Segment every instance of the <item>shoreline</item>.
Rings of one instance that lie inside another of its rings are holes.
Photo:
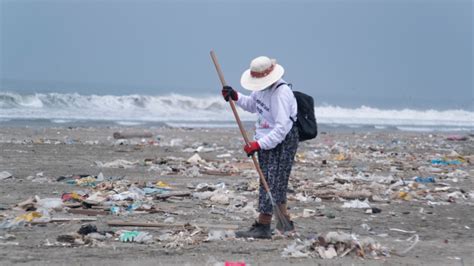
[[[116,121],[118,120],[86,120],[50,119],[12,119],[10,120],[0,120],[0,128],[35,128],[39,129],[44,128],[118,128],[116,129],[125,128],[135,129],[150,128],[166,128],[221,129],[236,129],[238,128],[234,121],[171,121],[157,122],[130,120]],[[318,131],[321,132],[333,133],[342,132],[346,133],[351,132],[355,133],[370,132],[403,132],[422,133],[451,134],[474,135],[474,126],[470,127],[462,126],[443,126],[421,125],[382,125],[360,124],[338,124],[318,123]],[[244,120],[242,122],[247,129],[253,129],[255,121]]]

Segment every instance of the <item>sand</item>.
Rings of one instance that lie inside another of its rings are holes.
[[[338,132],[333,130],[320,134],[317,139],[302,143],[298,151],[298,160],[292,173],[291,186],[296,192],[303,182],[318,182],[334,175],[355,175],[358,171],[408,180],[415,176],[431,176],[442,177],[458,168],[468,173],[468,177],[437,179],[437,183],[443,183],[457,191],[462,189],[466,198],[455,199],[448,202],[437,195],[431,202],[447,202],[446,205],[430,205],[424,197],[409,200],[393,199],[371,202],[371,207],[380,208],[383,212],[371,215],[360,209],[342,208],[343,203],[338,199],[323,199],[321,203],[290,200],[290,213],[297,215],[308,209],[316,210],[319,215],[306,218],[294,218],[301,239],[338,230],[372,238],[386,246],[401,251],[410,245],[405,240],[414,234],[389,230],[394,228],[417,232],[420,242],[403,257],[394,255],[377,259],[365,259],[352,255],[329,260],[318,258],[282,258],[281,253],[294,239],[256,240],[250,241],[233,239],[188,245],[180,249],[167,249],[159,240],[151,244],[123,243],[113,239],[102,242],[100,246],[50,246],[59,235],[78,231],[83,222],[51,223],[44,225],[28,225],[10,230],[0,230],[0,236],[13,235],[13,239],[0,241],[0,264],[57,265],[211,265],[218,262],[231,261],[244,261],[250,265],[306,265],[310,264],[333,265],[377,265],[384,263],[391,265],[474,265],[474,228],[473,199],[468,196],[474,189],[473,181],[474,167],[467,162],[457,166],[439,167],[445,170],[444,174],[430,173],[428,160],[449,155],[454,151],[466,157],[474,155],[474,142],[472,138],[466,141],[446,141],[447,133],[412,133],[391,131],[355,132]],[[60,197],[63,193],[84,189],[77,186],[55,181],[60,176],[75,174],[87,174],[96,175],[101,172],[106,176],[123,176],[130,181],[165,181],[178,190],[186,190],[189,184],[225,182],[228,188],[234,190],[237,184],[256,178],[238,175],[230,176],[206,175],[195,177],[179,175],[161,175],[149,170],[150,166],[140,165],[125,169],[99,167],[95,162],[108,162],[118,159],[143,162],[147,158],[155,159],[170,156],[188,158],[193,154],[189,148],[200,146],[215,148],[198,154],[205,160],[220,162],[234,158],[240,161],[232,163],[249,166],[250,161],[240,152],[241,140],[237,129],[208,129],[150,128],[89,127],[73,128],[14,127],[0,129],[0,171],[7,171],[15,177],[0,181],[0,214],[8,215],[14,205],[33,195],[43,198]],[[156,202],[160,208],[178,213],[132,214],[118,218],[133,221],[151,221],[162,222],[170,216],[177,222],[232,224],[245,228],[253,222],[253,216],[235,212],[227,216],[218,212],[212,213],[210,202],[187,198]],[[156,145],[114,145],[113,132],[147,130],[160,137]],[[97,216],[98,221],[93,223],[101,230],[117,230],[122,228],[108,228],[105,222],[118,217],[108,216]],[[163,233],[163,229],[139,228],[152,234],[155,238]],[[246,193],[250,202],[256,199],[255,193]],[[218,158],[229,151],[232,158]],[[214,204],[217,209],[223,206]]]

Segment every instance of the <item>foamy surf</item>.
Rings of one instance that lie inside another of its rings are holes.
[[[25,95],[10,93],[0,92],[0,121],[44,119],[57,123],[72,123],[76,121],[112,121],[118,125],[129,126],[136,126],[151,122],[161,122],[166,123],[170,126],[195,127],[227,127],[234,126],[234,118],[229,106],[220,96],[196,97],[174,94],[160,96],[132,95],[115,96],[111,95],[82,95],[75,93],[68,94],[52,93],[41,93]],[[465,110],[415,110],[411,109],[387,110],[365,106],[357,108],[347,108],[336,106],[326,105],[316,107],[315,112],[319,123],[329,125],[343,125],[355,129],[361,126],[372,126],[379,129],[383,129],[387,127],[396,127],[400,130],[417,131],[446,129],[452,131],[474,131],[474,112]],[[247,112],[239,111],[242,121],[252,121],[256,119],[255,115]]]
[[[146,123],[144,122],[128,121],[116,121],[115,123],[119,125],[126,126],[136,126],[143,125]]]

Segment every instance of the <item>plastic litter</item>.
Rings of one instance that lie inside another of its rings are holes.
[[[205,162],[199,155],[199,154],[195,153],[197,154],[192,155],[187,161],[188,163],[193,164],[205,163]]]
[[[188,177],[195,177],[202,176],[202,174],[200,172],[200,168],[196,166],[192,166],[192,167],[187,169],[184,171],[184,175]]]
[[[156,187],[164,189],[172,189],[172,187],[167,183],[162,181],[158,181],[156,184]]]
[[[315,210],[308,209],[304,209],[303,212],[302,217],[306,218],[310,217],[315,216],[316,212]]]
[[[23,221],[30,222],[37,218],[41,218],[43,215],[39,212],[32,211],[34,212],[29,212],[25,214],[19,216],[15,218],[15,221]]]
[[[414,178],[415,182],[422,183],[435,183],[435,178],[430,176],[431,177],[416,177]]]
[[[395,198],[401,199],[406,201],[410,201],[412,198],[412,197],[409,192],[403,191],[401,191],[397,193],[396,194]]]
[[[121,242],[128,242],[145,243],[145,244],[153,242],[153,237],[148,232],[136,231],[130,231],[122,230],[120,234],[119,239]]]
[[[122,211],[120,207],[116,206],[111,206],[110,209],[111,214],[115,215],[119,215],[121,212]]]
[[[97,181],[95,177],[90,176],[88,177],[83,178],[76,180],[75,184],[76,183],[79,186],[95,186]]]
[[[42,208],[48,210],[54,210],[59,211],[63,209],[63,200],[59,198],[46,198],[42,199],[39,199],[37,202],[37,206],[38,208]]]
[[[342,206],[342,208],[365,208],[363,209],[371,208],[367,199],[365,201],[361,201],[356,199],[357,200],[348,201],[350,202],[345,202]]]
[[[229,204],[230,200],[228,196],[224,194],[213,194],[210,199],[211,201],[216,203],[225,205]]]
[[[64,193],[61,197],[62,201],[65,202],[79,202],[83,201],[86,197],[75,192],[70,192],[72,193]]]
[[[302,242],[302,241],[298,239],[292,243],[285,248],[283,250],[281,254],[283,257],[302,258],[309,257],[310,255],[308,250],[307,252],[308,247],[312,244],[308,241],[306,242]]]
[[[327,248],[325,248],[320,246],[316,249],[319,255],[322,259],[331,259],[337,256],[337,253],[334,247],[335,246],[330,246]]]
[[[229,230],[210,230],[207,237],[206,241],[214,241],[225,240],[231,238],[235,238],[235,231]]]
[[[447,160],[437,159],[433,159],[432,161],[431,159],[431,164],[436,165],[446,165],[444,166],[453,165],[460,165],[463,163],[459,160]]]

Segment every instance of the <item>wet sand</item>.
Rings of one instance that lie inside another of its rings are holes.
[[[290,181],[290,212],[295,218],[300,239],[333,231],[354,233],[361,237],[367,236],[392,249],[401,251],[411,244],[405,240],[414,234],[419,235],[420,242],[404,256],[381,257],[377,259],[363,259],[352,254],[331,260],[318,258],[283,258],[280,253],[295,239],[253,240],[241,240],[231,239],[184,245],[181,249],[167,247],[158,238],[167,228],[137,228],[153,234],[154,240],[152,244],[122,243],[114,238],[102,241],[97,245],[60,245],[55,242],[59,235],[76,232],[84,222],[50,223],[43,225],[26,225],[10,230],[0,229],[0,264],[59,265],[211,265],[226,261],[243,261],[251,265],[277,265],[298,264],[345,265],[360,264],[377,265],[384,263],[391,265],[474,265],[474,216],[473,212],[474,198],[474,165],[467,160],[474,155],[474,141],[471,136],[465,141],[446,141],[447,133],[365,132],[329,132],[320,134],[317,139],[301,143]],[[0,171],[8,171],[14,177],[0,181],[0,222],[19,213],[12,210],[14,205],[34,195],[44,198],[59,197],[64,193],[88,189],[55,180],[60,176],[79,174],[122,176],[128,181],[141,183],[162,181],[171,185],[175,191],[186,191],[200,183],[216,184],[224,181],[227,188],[255,203],[257,197],[255,191],[238,191],[242,184],[256,179],[252,174],[250,161],[241,152],[242,141],[237,129],[122,128],[118,127],[90,128],[35,128],[0,128]],[[176,222],[230,224],[245,228],[253,222],[252,215],[239,212],[228,213],[224,204],[184,197],[155,202],[156,206],[165,211],[157,213],[97,216],[95,224],[101,230],[117,230],[125,228],[108,227],[106,221],[113,220],[164,222],[166,218],[173,217]],[[195,150],[204,161],[233,165],[239,171],[232,175],[206,173],[200,165],[201,176],[185,175],[181,172],[166,174],[153,170],[143,162],[147,159],[159,160],[170,156],[187,159],[193,155]],[[381,209],[382,213],[366,214],[364,209],[342,208],[342,199],[327,197],[320,202],[299,200],[297,195],[320,196],[317,191],[342,189],[349,187],[354,191],[368,190],[371,194],[370,205]],[[137,138],[120,146],[112,136],[115,131],[136,131],[147,130],[160,137],[143,141]],[[436,183],[418,187],[389,187],[400,180],[411,181],[415,176],[436,178]],[[118,159],[140,162],[129,169],[100,167],[96,162],[110,162]],[[392,182],[375,186],[373,182],[343,181],[356,176],[370,178],[375,176],[392,177]],[[449,156],[451,161],[455,151],[463,161],[461,165],[435,166],[430,160]],[[313,209],[317,215],[305,218],[300,216],[304,209]],[[411,197],[401,198],[396,196],[404,189],[412,193]],[[52,211],[52,217],[64,217],[66,213]],[[403,233],[389,228],[413,231],[417,233]]]

